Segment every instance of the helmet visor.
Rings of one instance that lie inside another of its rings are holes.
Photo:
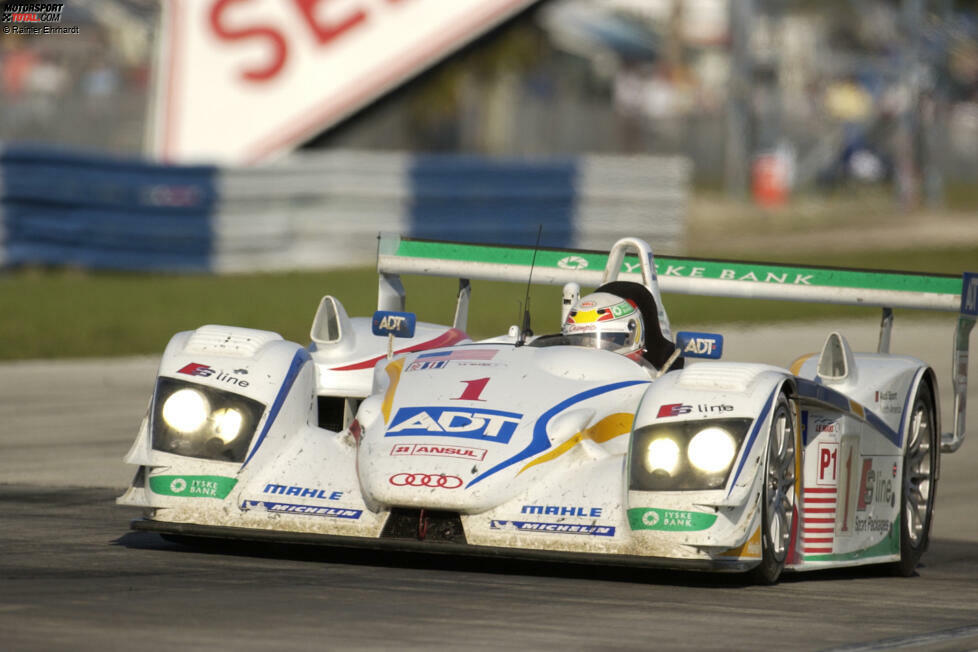
[[[565,335],[566,344],[577,346],[595,348],[613,351],[617,351],[624,348],[630,348],[634,340],[634,333],[618,332],[587,332],[583,333],[574,333]]]

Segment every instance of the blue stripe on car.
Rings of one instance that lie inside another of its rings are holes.
[[[797,391],[799,396],[816,400],[836,408],[845,414],[859,418],[851,409],[849,399],[844,395],[830,388],[805,379],[797,378]],[[901,445],[902,438],[899,432],[895,431],[876,414],[863,406],[864,420],[897,446]],[[903,413],[906,414],[906,405]],[[901,432],[903,427],[901,422]]]
[[[251,451],[242,466],[242,470],[257,452],[279,412],[300,371],[304,364],[312,360],[309,352],[305,349],[299,349],[295,354],[277,395],[274,400],[267,416],[265,424]]]
[[[559,403],[542,414],[535,424],[531,441],[528,446],[515,455],[505,460],[478,476],[468,483],[467,488],[471,487],[485,478],[520,461],[544,451],[550,447],[550,442],[547,432],[547,425],[554,417],[574,404],[602,394],[638,384],[646,384],[651,381],[637,380],[639,381],[625,381],[596,387],[577,394]]]
[[[912,409],[910,404],[911,398],[909,391],[905,399],[905,400],[899,428],[899,438],[897,444],[898,446],[902,446],[902,436],[907,426],[908,410]],[[924,370],[919,370],[911,386],[912,387],[916,386],[919,387],[919,383],[927,382],[923,379]]]
[[[766,420],[763,416],[768,412],[778,388],[776,388],[767,399],[764,405],[744,446],[740,462],[730,484],[729,496],[744,466],[749,454],[751,448],[756,439],[762,425]]]

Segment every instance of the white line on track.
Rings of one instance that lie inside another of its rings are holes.
[[[865,652],[896,649],[920,646],[973,637],[978,637],[978,625],[970,625],[950,629],[903,637],[885,639],[861,644],[849,645],[822,650],[821,652]],[[960,648],[963,649],[978,649],[978,641],[975,641],[976,647]]]

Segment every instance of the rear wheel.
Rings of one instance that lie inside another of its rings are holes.
[[[786,562],[790,542],[795,498],[795,423],[790,405],[785,395],[781,394],[774,409],[767,449],[767,456],[764,469],[765,479],[762,498],[762,562],[751,571],[754,581],[764,584],[773,584],[778,580]]]
[[[910,415],[907,446],[904,458],[900,516],[901,525],[900,560],[895,566],[898,574],[905,576],[913,575],[921,556],[928,545],[937,480],[938,457],[940,453],[933,396],[930,385],[925,381],[920,384],[913,402]]]

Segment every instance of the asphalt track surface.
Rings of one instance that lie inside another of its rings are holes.
[[[976,507],[978,436],[974,432],[958,453],[944,456],[931,546],[914,578],[897,578],[878,568],[786,575],[776,587],[755,587],[734,576],[492,561],[456,561],[387,553],[358,553],[294,546],[193,549],[127,528],[138,511],[113,504],[132,474],[122,461],[146,406],[157,362],[154,358],[10,363],[0,365],[0,650],[83,650],[466,649],[861,650],[897,649],[978,650],[978,511]],[[790,326],[727,332],[725,357],[788,364],[795,354],[819,349],[828,328]],[[938,372],[946,430],[950,427],[949,375],[952,317],[938,322],[896,323],[892,351],[916,355],[932,363]],[[843,330],[855,350],[875,350],[876,325],[872,318],[864,325],[846,324]],[[978,372],[972,355],[970,404],[978,409]]]

